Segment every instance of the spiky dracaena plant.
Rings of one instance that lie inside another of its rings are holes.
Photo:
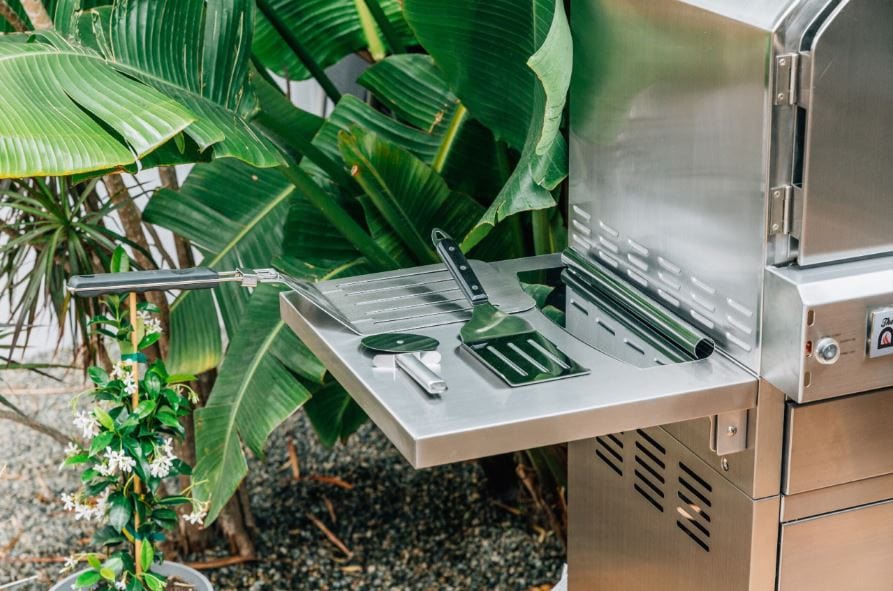
[[[77,413],[73,423],[82,431],[83,443],[69,445],[63,466],[80,469],[82,486],[79,491],[61,496],[65,508],[75,513],[75,519],[97,521],[100,525],[93,539],[100,551],[73,555],[67,562],[65,570],[72,570],[85,562],[87,567],[76,579],[75,588],[99,590],[162,591],[168,586],[164,576],[152,572],[152,565],[162,560],[157,545],[165,539],[165,530],[173,529],[179,520],[176,506],[191,505],[191,511],[183,511],[182,518],[193,523],[202,522],[207,508],[192,501],[190,487],[176,494],[171,493],[181,475],[191,475],[191,468],[173,454],[173,440],[185,434],[179,418],[188,414],[196,401],[194,392],[184,383],[195,378],[187,375],[169,375],[161,358],[149,363],[142,351],[156,342],[161,333],[160,324],[153,316],[158,310],[148,302],[137,303],[135,314],[131,314],[127,297],[113,295],[103,299],[105,313],[91,319],[99,333],[117,341],[121,356],[110,373],[99,367],[91,367],[88,372],[95,387],[86,394],[93,406]],[[113,260],[113,270],[126,270],[126,259],[119,250]]]

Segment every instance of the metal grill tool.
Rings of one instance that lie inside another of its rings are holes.
[[[589,370],[581,366],[533,328],[525,319],[505,313],[493,305],[457,244],[448,234],[436,228],[432,233],[432,240],[438,253],[466,297],[473,306],[471,319],[460,329],[459,336],[465,348],[512,387],[520,386],[586,374]]]
[[[440,363],[440,355],[436,350],[440,343],[435,339],[421,335],[404,333],[385,333],[365,337],[361,342],[361,346],[368,350],[377,354],[373,359],[373,366],[380,368],[395,369],[399,367],[429,394],[434,395],[440,395],[447,390],[447,384],[431,367]]]

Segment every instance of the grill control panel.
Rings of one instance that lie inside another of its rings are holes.
[[[768,269],[765,276],[761,374],[796,402],[811,402],[893,385],[893,256],[808,268],[789,267]]]

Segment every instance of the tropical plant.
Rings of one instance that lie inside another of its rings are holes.
[[[271,261],[290,274],[317,279],[437,261],[425,238],[434,222],[462,239],[463,248],[479,258],[497,258],[554,251],[563,244],[563,222],[555,206],[566,171],[566,145],[560,129],[571,64],[569,32],[561,1],[404,0],[402,8],[397,0],[258,0],[259,17],[248,0],[122,0],[102,4],[60,0],[55,7],[56,31],[38,33],[29,44],[21,34],[0,38],[0,75],[12,82],[0,89],[0,98],[20,111],[19,120],[0,132],[26,139],[19,154],[0,150],[0,177],[51,174],[93,175],[113,169],[199,161],[180,192],[162,190],[151,199],[144,219],[172,230],[196,245],[208,267],[265,266]],[[171,306],[171,362],[174,370],[200,372],[223,363],[206,407],[197,411],[198,471],[206,482],[213,519],[247,470],[240,443],[259,453],[270,430],[305,402],[313,424],[328,443],[347,436],[362,421],[362,413],[278,318],[275,293],[261,288],[249,297],[227,286],[212,293],[184,293]],[[270,72],[317,79],[337,105],[325,121],[296,109],[271,82]],[[357,50],[374,64],[359,80],[376,99],[373,104],[340,94],[322,68]],[[108,89],[101,98],[87,89],[97,83]],[[37,80],[42,91],[37,99],[27,96]],[[258,404],[256,392],[265,392],[264,404]]]
[[[186,384],[193,376],[169,375],[161,358],[148,363],[141,377],[140,364],[147,361],[142,352],[160,338],[160,322],[151,315],[158,309],[147,302],[137,302],[135,294],[130,297],[111,295],[104,299],[105,312],[90,321],[99,333],[116,340],[122,358],[109,373],[96,365],[87,371],[95,387],[88,394],[93,407],[78,412],[74,422],[81,431],[82,443],[69,443],[63,466],[80,468],[82,488],[76,492],[63,494],[61,499],[66,509],[73,512],[76,519],[96,521],[100,524],[93,541],[102,549],[98,552],[75,553],[66,564],[66,570],[74,570],[83,561],[86,567],[77,577],[73,587],[102,590],[161,591],[167,588],[165,577],[150,570],[162,558],[158,546],[165,538],[164,532],[175,527],[179,519],[176,506],[191,505],[193,509],[182,518],[200,523],[206,515],[205,507],[192,501],[189,488],[173,495],[170,491],[177,476],[191,474],[191,468],[174,455],[173,440],[185,434],[179,418],[188,414],[198,397]],[[127,271],[126,256],[118,249],[112,269]]]

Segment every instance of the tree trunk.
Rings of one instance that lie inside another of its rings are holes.
[[[21,0],[21,4],[25,11],[35,30],[44,30],[53,28],[53,22],[41,0]]]
[[[23,32],[27,31],[27,26],[19,16],[5,0],[0,0],[0,17],[7,21],[13,29],[18,32]]]

